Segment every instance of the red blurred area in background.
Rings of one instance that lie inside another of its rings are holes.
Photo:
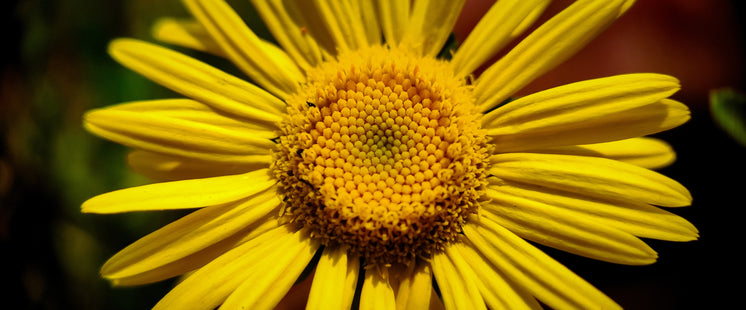
[[[669,74],[681,80],[682,90],[673,97],[691,104],[706,104],[709,90],[727,86],[741,89],[744,84],[744,43],[741,25],[738,24],[738,13],[733,1],[719,0],[638,0],[627,13],[577,54],[521,91],[519,95],[577,81],[624,73],[649,72]],[[454,30],[460,43],[495,1],[491,0],[468,0]],[[543,16],[535,25],[539,25],[549,17],[553,16],[572,2],[568,0],[555,1],[548,7]]]

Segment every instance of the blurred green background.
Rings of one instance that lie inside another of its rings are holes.
[[[187,16],[177,0],[84,1],[80,0],[14,0],[2,2],[2,32],[4,40],[0,90],[0,309],[147,309],[169,290],[170,282],[132,288],[111,288],[98,274],[98,269],[112,253],[183,214],[175,211],[110,215],[82,215],[78,208],[85,199],[104,192],[149,182],[127,170],[124,160],[126,149],[88,134],[81,127],[81,115],[88,109],[134,100],[172,97],[176,95],[116,64],[105,52],[110,39],[125,36],[151,40],[150,27],[159,16]],[[614,74],[645,71],[671,74],[681,79],[684,89],[673,97],[691,106],[693,119],[684,126],[658,136],[671,142],[680,157],[676,164],[661,171],[689,187],[695,199],[691,208],[672,210],[692,221],[701,231],[701,240],[692,243],[650,242],[659,253],[659,262],[651,266],[633,267],[601,263],[548,249],[548,252],[629,309],[673,309],[726,306],[739,301],[740,284],[734,285],[729,282],[744,274],[739,248],[743,239],[739,215],[743,205],[746,148],[727,135],[711,118],[707,100],[710,89],[729,87],[744,90],[743,4],[739,1],[641,0],[629,13],[580,54],[527,88],[532,91],[576,80]],[[471,0],[456,32],[458,38],[479,18],[481,1]],[[253,27],[261,27],[247,1],[229,1]],[[563,1],[548,10],[556,11]]]

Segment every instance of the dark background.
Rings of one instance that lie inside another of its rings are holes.
[[[81,0],[14,0],[1,3],[3,51],[0,79],[0,298],[0,309],[149,309],[171,287],[169,282],[133,288],[112,288],[98,276],[98,269],[110,255],[147,233],[181,215],[177,211],[110,215],[81,215],[79,205],[92,195],[148,182],[125,169],[123,147],[96,138],[81,129],[81,115],[86,110],[124,101],[172,97],[171,93],[118,65],[106,53],[107,44],[113,38],[127,36],[150,40],[149,28],[159,16],[185,16],[185,11],[176,0],[85,1]],[[700,229],[701,240],[685,243],[649,241],[659,253],[659,262],[649,266],[620,266],[581,258],[550,249],[545,250],[628,309],[678,309],[735,307],[741,303],[743,267],[740,252],[743,241],[741,211],[746,205],[743,198],[746,151],[714,123],[709,113],[708,92],[725,86],[744,91],[744,9],[741,1],[711,0],[640,0],[629,12],[580,53],[527,88],[524,93],[579,80],[632,72],[660,72],[679,77],[684,88],[673,97],[687,104],[693,112],[691,122],[658,136],[670,142],[679,154],[677,163],[660,171],[687,186],[695,197],[692,207],[671,210],[693,222]],[[489,6],[489,1],[470,0],[455,31],[460,40]],[[259,23],[246,0],[230,2],[261,34]],[[558,11],[567,1],[556,1],[545,15]]]

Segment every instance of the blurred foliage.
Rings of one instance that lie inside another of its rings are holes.
[[[710,107],[712,115],[718,125],[733,138],[742,145],[746,147],[746,96],[732,89],[725,89],[713,90],[710,95]]]

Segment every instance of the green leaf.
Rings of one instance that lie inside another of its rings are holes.
[[[711,113],[716,123],[734,139],[742,145],[746,146],[746,95],[727,88],[710,91],[710,107]]]

